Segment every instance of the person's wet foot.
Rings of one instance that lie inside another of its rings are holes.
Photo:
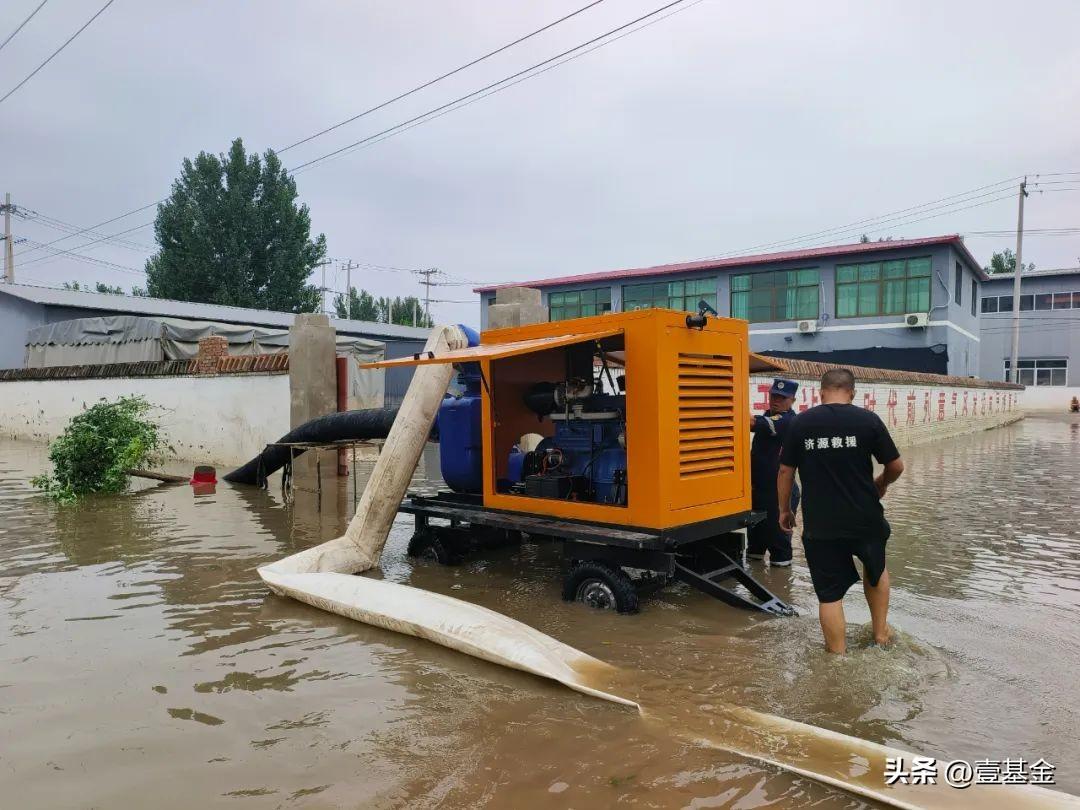
[[[874,634],[874,645],[883,648],[887,649],[892,646],[893,640],[893,634],[890,627],[885,634],[881,635]]]

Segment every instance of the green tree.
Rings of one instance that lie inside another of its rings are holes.
[[[393,298],[393,320],[386,319],[386,323],[394,323],[400,326],[421,326],[429,328],[435,325],[434,320],[423,315],[423,302],[414,295],[409,295],[402,298]],[[389,298],[382,298],[382,306],[387,309],[391,309]]]
[[[108,294],[125,295],[124,291],[119,285],[115,286],[111,286],[100,282],[95,282],[94,286],[86,285],[80,285],[80,281],[64,282],[62,287],[67,290],[95,292]]]
[[[414,296],[400,297],[376,297],[364,290],[353,288],[350,292],[351,311],[347,306],[344,296],[340,293],[333,298],[336,317],[401,325],[431,328],[435,325],[433,319],[425,316],[423,302]]]
[[[383,320],[380,316],[380,309],[376,300],[372,294],[364,290],[358,290],[354,287],[349,289],[349,299],[347,303],[344,296],[340,294],[336,295],[334,301],[334,307],[337,317],[349,319],[378,322]]]
[[[984,267],[985,272],[989,274],[1014,273],[1016,268],[1016,257],[1011,249],[1005,248],[1003,251],[994,253],[988,266]],[[1032,272],[1035,268],[1034,263],[1022,264],[1021,273]]]
[[[167,200],[159,206],[154,228],[159,250],[146,264],[148,295],[179,300],[293,312],[313,312],[319,308],[319,290],[307,281],[311,272],[326,256],[325,235],[311,239],[309,208],[298,203],[296,185],[271,149],[262,156],[246,153],[242,140],[237,137],[226,156],[201,152],[193,161],[187,158]]]

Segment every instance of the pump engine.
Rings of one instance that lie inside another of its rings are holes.
[[[541,419],[550,419],[554,426],[554,435],[544,438],[534,450],[526,452],[515,446],[510,452],[508,491],[533,497],[554,498],[623,506],[627,502],[625,394],[603,392],[602,376],[596,380],[572,379],[557,383],[541,382],[529,387],[524,396],[525,405]]]

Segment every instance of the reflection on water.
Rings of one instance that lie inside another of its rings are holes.
[[[1080,421],[1045,418],[907,452],[908,472],[889,492],[890,545],[897,643],[887,652],[869,645],[866,607],[849,599],[851,653],[839,658],[822,652],[810,583],[800,556],[791,571],[758,569],[769,588],[807,609],[801,618],[783,620],[736,611],[679,585],[651,598],[636,618],[596,613],[559,601],[559,561],[554,547],[527,543],[451,569],[413,563],[404,556],[411,520],[400,516],[387,547],[381,576],[463,598],[506,613],[620,667],[620,689],[649,707],[647,719],[526,675],[268,595],[255,567],[342,533],[352,506],[351,484],[317,502],[308,496],[287,507],[275,493],[224,485],[199,498],[187,487],[139,486],[136,492],[61,509],[34,495],[26,482],[46,464],[43,446],[0,441],[0,796],[22,808],[82,807],[175,807],[607,806],[618,803],[649,807],[867,806],[845,793],[700,744],[703,738],[731,733],[722,705],[744,706],[931,755],[969,758],[1044,757],[1057,766],[1060,786],[1078,793],[1080,631],[1073,620],[1080,603]],[[418,476],[438,465],[431,451]]]

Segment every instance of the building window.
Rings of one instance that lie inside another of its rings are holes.
[[[623,311],[631,311],[652,308],[665,308],[696,312],[698,308],[698,302],[702,300],[715,309],[716,305],[716,277],[681,281],[661,282],[624,286],[623,291]]]
[[[1080,292],[1059,292],[1046,294],[1025,294],[1020,296],[1020,311],[1040,310],[1039,311],[1057,310],[1080,309]],[[982,298],[982,312],[986,313],[1003,312],[1011,312],[1013,308],[1013,299],[1011,295],[991,296]]]
[[[880,315],[900,315],[908,313],[928,312],[930,308],[930,279],[931,257],[922,257],[863,264],[838,265],[836,269],[836,303],[837,317],[856,317]]]
[[[754,323],[803,319],[816,319],[820,312],[819,289],[819,271],[815,268],[766,272],[733,276],[731,280],[731,317],[744,319]]]
[[[958,306],[962,304],[962,278],[963,280],[962,266],[960,262],[956,262],[955,267],[955,272],[954,295],[955,302]]]
[[[973,317],[977,316],[977,294],[978,290],[976,281],[973,277],[971,281],[970,312]]]
[[[602,314],[611,310],[610,295],[610,287],[603,288],[557,292],[550,293],[548,298],[549,314],[549,320],[554,321],[565,320]]]
[[[1053,359],[1019,359],[1017,364],[1019,373],[1019,383],[1028,386],[1067,386],[1068,359],[1055,358]],[[1010,381],[1010,360],[1004,360],[1004,381]]]

